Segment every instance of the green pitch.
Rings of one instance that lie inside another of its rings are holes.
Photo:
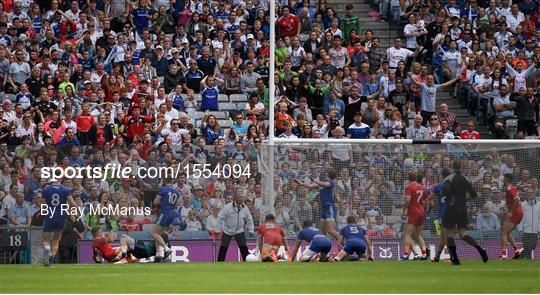
[[[95,265],[54,265],[48,269],[42,266],[0,265],[0,293],[176,293],[307,293],[449,293],[540,293],[540,261],[509,261],[491,261],[485,264],[479,261],[463,261],[461,266],[457,267],[444,263],[436,263],[415,261],[405,262],[390,261],[378,262],[304,263],[182,263],[149,264]]]

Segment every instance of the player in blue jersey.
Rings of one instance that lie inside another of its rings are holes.
[[[359,258],[365,256],[369,261],[373,260],[372,252],[371,243],[365,231],[361,226],[356,224],[356,217],[353,215],[349,215],[347,219],[347,225],[342,228],[340,232],[340,236],[338,240],[338,247],[341,248],[337,256],[332,259],[332,261],[341,261],[349,256],[358,255]]]
[[[312,189],[319,189],[319,196],[321,204],[321,219],[323,223],[323,232],[324,234],[328,233],[337,240],[339,237],[339,233],[335,229],[335,220],[337,216],[337,208],[336,203],[334,197],[334,180],[336,177],[336,172],[332,170],[329,170],[325,181],[320,181],[310,177],[311,183],[302,183],[296,179],[290,180],[298,183],[307,188]]]
[[[299,260],[303,262],[313,261],[319,256],[319,261],[324,262],[328,262],[328,255],[332,247],[332,243],[331,239],[324,235],[322,233],[319,229],[313,226],[313,222],[310,219],[304,220],[302,229],[299,233],[296,240],[294,250],[291,259],[293,262],[296,257],[298,251],[303,241],[309,242],[309,247],[307,247],[301,255]]]
[[[179,224],[180,222],[177,210],[176,211],[177,203],[180,199],[182,194],[172,186],[174,180],[171,178],[166,178],[164,186],[162,186],[153,202],[155,206],[160,205],[160,214],[152,230],[152,235],[157,247],[157,253],[155,258],[156,262],[160,262],[165,258],[169,256],[172,252],[162,237],[164,234],[166,229],[172,224]]]
[[[437,223],[441,224],[445,211],[446,202],[446,198],[443,193],[444,181],[436,184],[432,189],[430,196],[431,202],[430,206],[433,207],[436,199],[438,203],[438,218]],[[432,261],[435,262],[439,262],[441,254],[445,247],[447,238],[445,234],[444,235],[445,231],[440,231],[440,239],[438,244],[436,253]],[[441,172],[443,181],[450,175],[450,171],[444,167]]]
[[[42,231],[44,255],[43,264],[48,267],[54,260],[59,248],[59,243],[61,239],[66,220],[69,214],[68,210],[70,205],[72,207],[78,207],[71,195],[71,189],[58,183],[52,183],[43,188],[42,195],[46,203],[48,211],[49,212],[45,218]]]

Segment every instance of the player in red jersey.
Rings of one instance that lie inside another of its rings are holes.
[[[427,254],[426,245],[421,235],[423,231],[424,224],[426,219],[424,205],[429,196],[428,192],[424,186],[417,182],[418,177],[418,173],[414,171],[408,172],[409,183],[405,190],[405,196],[403,208],[405,208],[405,215],[406,219],[403,252],[402,260],[408,260],[409,255],[409,251],[413,246],[413,240],[417,242],[421,249],[422,253],[419,259],[422,260],[427,260]]]
[[[121,247],[113,247],[109,244],[115,240],[116,236],[112,233],[104,234],[100,228],[93,228],[92,231],[92,235],[94,239],[92,246],[94,255],[93,254],[93,258],[96,263],[100,263],[101,262],[99,258],[100,256],[108,262],[116,262],[120,260],[122,256],[122,252]]]
[[[505,213],[504,218],[503,224],[501,228],[501,240],[502,250],[501,259],[507,259],[507,242],[509,241],[513,248],[515,252],[514,259],[520,258],[521,250],[517,246],[514,238],[511,233],[511,232],[521,221],[523,217],[523,210],[521,206],[518,189],[514,184],[514,178],[512,174],[504,174],[504,183],[506,187],[506,206],[508,211]]]
[[[275,263],[278,259],[277,254],[281,246],[284,246],[286,254],[288,251],[288,245],[285,237],[285,233],[280,225],[276,224],[275,220],[275,216],[272,214],[267,214],[265,220],[265,222],[259,226],[258,231],[258,244],[261,255],[261,262],[269,262],[274,261]],[[287,253],[286,258],[289,262],[289,256]]]

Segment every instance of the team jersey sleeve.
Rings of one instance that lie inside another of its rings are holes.
[[[408,201],[410,201],[411,198],[413,194],[412,193],[411,185],[410,184],[408,185],[407,186],[405,190],[405,194],[404,199]]]

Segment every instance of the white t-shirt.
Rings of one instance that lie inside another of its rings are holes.
[[[461,57],[461,54],[457,50],[453,52],[449,51],[448,51],[443,55],[442,60],[447,62],[448,65],[451,70],[457,70],[457,66]]]
[[[346,62],[346,58],[348,55],[348,50],[344,47],[342,47],[338,50],[334,49],[336,48],[331,48],[328,52],[331,58],[331,64],[335,66],[337,68],[342,68],[344,67]]]
[[[397,68],[398,65],[400,61],[406,61],[407,58],[413,56],[414,54],[415,53],[405,48],[396,49],[395,47],[391,47],[387,49],[387,55],[389,63],[389,67],[392,68]]]
[[[406,47],[409,48],[415,48],[417,43],[417,37],[415,36],[410,36],[406,37]],[[407,24],[404,28],[404,33],[405,35],[417,32],[417,28],[416,25],[411,24]]]

